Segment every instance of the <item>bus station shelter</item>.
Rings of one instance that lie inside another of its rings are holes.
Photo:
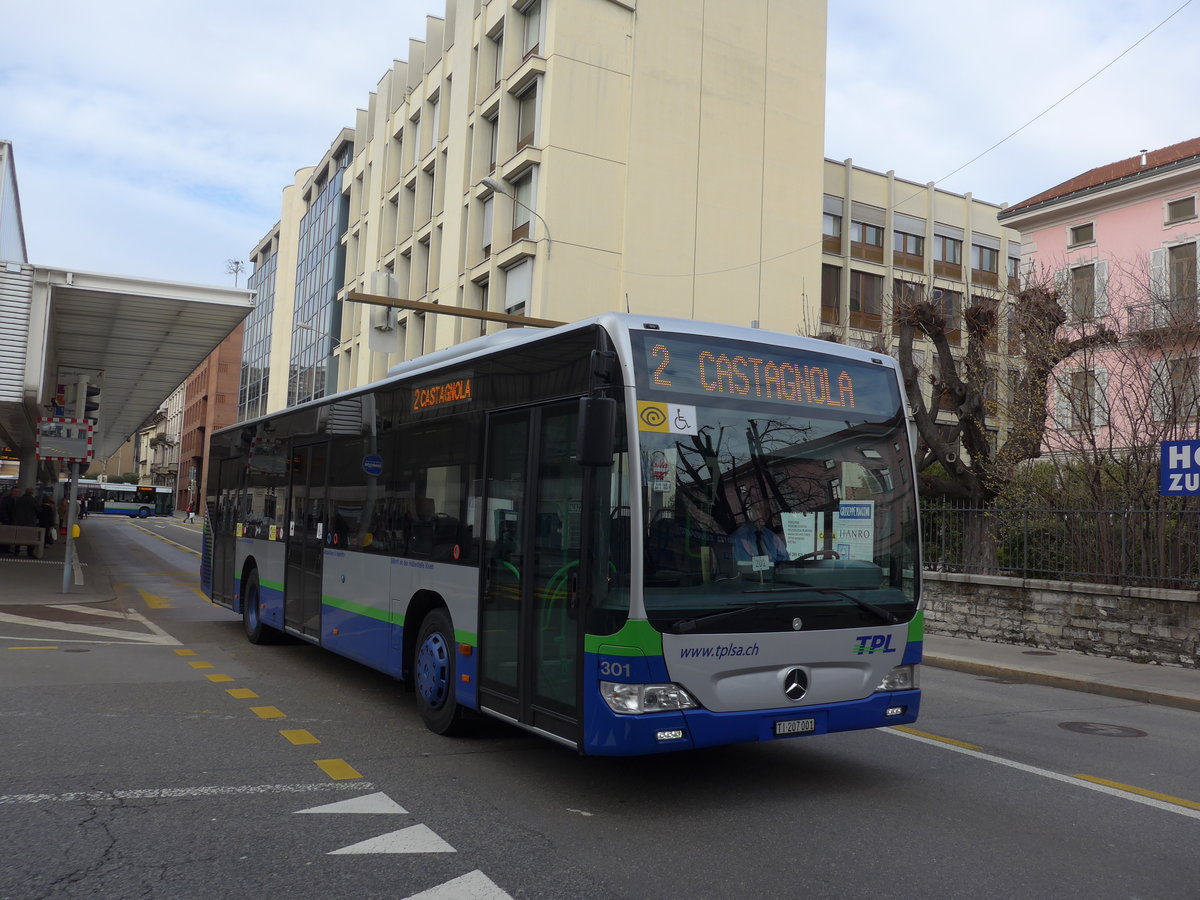
[[[75,387],[83,375],[98,390],[92,446],[95,459],[108,458],[157,411],[165,400],[253,308],[253,291],[73,271],[8,260],[0,262],[0,438],[10,457],[20,461],[19,484],[31,486],[38,480],[50,480],[48,470],[39,471],[36,442],[38,419],[57,415],[74,416],[73,406],[55,408],[59,385]]]

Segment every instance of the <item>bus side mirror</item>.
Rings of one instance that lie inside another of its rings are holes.
[[[576,456],[577,461],[581,466],[602,467],[613,465],[613,447],[615,438],[617,402],[611,398],[582,397],[579,404]]]

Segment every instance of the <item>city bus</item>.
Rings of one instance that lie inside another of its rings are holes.
[[[918,671],[923,645],[917,491],[904,398],[896,361],[878,353],[761,330],[654,317],[610,314],[547,330],[509,329],[399,364],[378,382],[238,424],[212,435],[201,580],[206,595],[241,615],[246,636],[254,644],[285,638],[311,642],[402,680],[414,690],[417,711],[431,731],[456,734],[480,715],[494,717],[588,755],[634,755],[913,723],[920,709]]]
[[[82,478],[78,482],[78,495],[88,514],[122,515],[139,518],[172,515],[174,507],[173,489],[168,486],[157,486],[107,482]]]

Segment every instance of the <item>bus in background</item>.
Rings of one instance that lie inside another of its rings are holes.
[[[102,482],[92,479],[80,478],[78,484],[78,495],[88,514],[122,515],[140,518],[171,515],[174,510],[174,499],[172,487],[140,485],[110,482]]]
[[[381,381],[222,430],[213,436],[201,585],[215,602],[242,614],[246,636],[257,644],[290,634],[410,682],[426,726],[450,734],[478,711],[589,755],[632,755],[912,723],[919,712],[918,668],[923,643],[917,485],[897,364],[881,354],[783,334],[664,318],[610,314],[550,330],[510,329],[399,364]]]

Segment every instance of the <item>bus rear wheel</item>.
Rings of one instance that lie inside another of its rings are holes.
[[[464,712],[455,699],[456,671],[452,624],[446,610],[438,608],[430,611],[422,621],[416,644],[416,658],[414,668],[414,677],[417,709],[427,727],[435,733],[447,735],[461,733],[464,727]]]
[[[262,621],[260,611],[260,586],[256,569],[249,573],[242,586],[242,614],[244,631],[249,642],[260,645],[274,643],[276,632]]]

